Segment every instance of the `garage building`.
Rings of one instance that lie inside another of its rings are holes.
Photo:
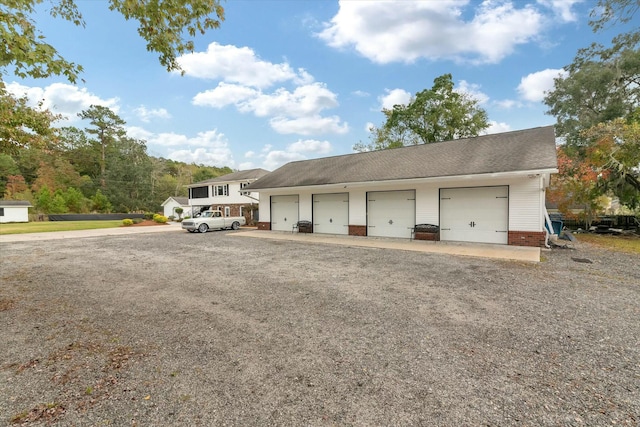
[[[315,159],[288,163],[250,185],[247,189],[259,191],[261,216],[258,228],[264,230],[292,231],[299,221],[311,221],[313,233],[402,238],[418,238],[419,225],[427,225],[437,230],[430,239],[435,240],[534,246],[543,246],[545,241],[545,193],[551,174],[557,172],[555,134],[552,126],[414,146]]]

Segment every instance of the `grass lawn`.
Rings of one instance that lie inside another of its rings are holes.
[[[0,224],[0,235],[45,232],[80,230],[91,229],[112,228],[122,226],[122,220],[103,220],[99,221],[49,221],[22,223],[14,223]]]
[[[635,235],[631,236],[620,236],[596,234],[588,234],[575,234],[575,237],[581,242],[585,242],[608,249],[631,253],[640,254],[640,236]]]

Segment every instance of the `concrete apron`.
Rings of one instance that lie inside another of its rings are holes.
[[[316,243],[347,245],[348,246],[403,250],[421,252],[468,256],[531,262],[540,262],[540,248],[502,245],[454,242],[442,242],[422,241],[393,238],[366,237],[339,235],[331,235],[307,233],[294,233],[275,231],[253,230],[230,234],[228,236],[261,238]]]

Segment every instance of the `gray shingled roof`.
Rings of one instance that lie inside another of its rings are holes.
[[[228,174],[214,178],[202,181],[188,185],[187,187],[191,187],[204,185],[213,183],[224,182],[230,182],[250,180],[255,180],[267,175],[269,171],[262,169],[258,168],[249,170],[239,171]]]
[[[188,199],[189,201],[188,197],[172,197],[175,201],[181,205],[187,205],[189,204]]]
[[[2,199],[1,201],[0,199],[0,207],[32,207],[31,203],[29,201],[17,200],[6,200]]]
[[[248,186],[248,190],[362,182],[455,176],[505,172],[553,169],[557,168],[555,137],[553,126],[537,128],[449,141],[384,150],[292,162],[286,164]]]

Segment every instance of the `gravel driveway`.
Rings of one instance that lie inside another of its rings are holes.
[[[294,425],[327,426],[341,425],[509,426],[608,425],[638,426],[640,422],[640,257],[599,250],[584,245],[544,253],[545,261],[535,264],[400,251],[234,237],[230,231],[199,234],[173,231],[165,233],[0,244],[0,421],[1,425],[127,426]]]

